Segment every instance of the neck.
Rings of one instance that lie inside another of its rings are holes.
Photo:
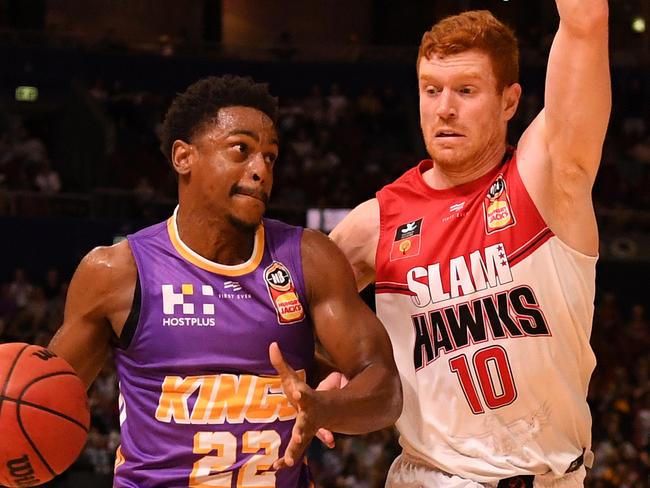
[[[493,169],[501,164],[506,150],[505,142],[501,144],[488,145],[483,152],[474,157],[470,160],[459,163],[453,162],[448,164],[444,161],[434,160],[433,167],[424,173],[423,177],[426,183],[433,188],[439,190],[451,188],[476,180],[489,172]]]
[[[180,239],[192,250],[206,259],[219,264],[231,266],[240,264],[249,260],[252,254],[255,240],[256,229],[245,229],[230,222],[227,219],[210,214],[203,209],[186,204],[179,205],[176,215],[176,224]]]

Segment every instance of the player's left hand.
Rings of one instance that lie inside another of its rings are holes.
[[[325,391],[333,389],[340,389],[346,386],[349,380],[340,372],[335,371],[332,372],[318,384],[316,391]],[[335,447],[335,440],[332,432],[324,428],[319,428],[315,436],[327,447],[331,449]]]
[[[283,456],[273,463],[273,468],[278,469],[294,466],[300,459],[320,426],[319,421],[318,394],[303,381],[292,367],[285,361],[277,343],[273,342],[269,347],[269,355],[271,363],[281,377],[284,392],[289,401],[296,409],[298,413],[292,432],[291,438]]]

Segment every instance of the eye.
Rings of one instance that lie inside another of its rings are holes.
[[[248,151],[248,145],[245,143],[240,143],[242,142],[238,143],[237,143],[232,146],[234,148],[239,152],[243,154],[246,154]]]
[[[471,94],[475,93],[475,91],[474,87],[468,86],[463,86],[465,87],[461,87],[459,91],[462,94]]]
[[[249,144],[242,142],[235,142],[230,145],[228,150],[229,156],[232,160],[237,162],[241,162],[245,161],[249,157],[250,149]]]
[[[439,88],[432,85],[428,85],[424,87],[424,90],[427,94],[432,96],[437,94],[440,92]]]
[[[265,162],[270,165],[273,165],[277,159],[277,154],[273,153],[266,153],[264,156]]]

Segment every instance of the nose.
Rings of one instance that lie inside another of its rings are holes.
[[[457,115],[457,110],[454,101],[453,94],[451,90],[445,87],[440,93],[438,97],[437,103],[436,113],[441,119],[446,120],[455,118]]]
[[[248,166],[248,171],[253,181],[263,183],[269,179],[271,175],[271,168],[269,164],[265,161],[265,157],[262,153],[258,152],[252,157]]]

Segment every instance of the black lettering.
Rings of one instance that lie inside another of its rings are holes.
[[[420,369],[424,365],[429,363],[433,358],[433,353],[431,339],[427,325],[425,315],[417,315],[412,317],[415,333],[414,358],[414,365],[416,370]],[[426,361],[423,359],[426,354]]]
[[[433,347],[434,360],[439,356],[439,350],[443,348],[446,352],[453,351],[454,348],[451,342],[442,314],[438,309],[429,313],[429,317],[432,325]]]
[[[34,471],[28,456],[24,454],[22,457],[9,460],[6,464],[10,475],[18,486],[31,486],[39,481],[34,475]]]
[[[502,292],[497,295],[497,299],[499,316],[502,322],[503,322],[511,336],[516,337],[524,335],[520,329],[519,329],[515,321],[510,316],[510,310],[507,292]]]
[[[514,289],[509,292],[509,297],[514,310],[517,314],[519,323],[524,332],[529,335],[548,335],[549,331],[543,315],[539,309],[533,293],[531,289],[527,287],[520,287]]]
[[[458,318],[456,317],[455,308],[451,307],[444,310],[454,342],[457,348],[465,346],[469,343],[468,330],[471,335],[473,343],[486,340],[486,333],[481,304],[478,300],[473,302],[473,314],[468,303],[463,303],[458,306]]]
[[[33,352],[32,355],[37,357],[42,360],[46,361],[54,357],[56,357],[56,354],[46,349],[40,349],[40,350]]]
[[[504,331],[500,321],[493,301],[491,296],[488,296],[484,298],[483,297],[482,302],[486,311],[490,327],[492,331],[492,334],[495,339],[507,337]]]
[[[497,296],[498,309],[495,304],[492,296],[482,298],[482,302],[486,310],[494,338],[502,338],[506,337],[502,324],[504,325],[509,335],[513,337],[519,337],[524,335],[509,315],[508,299],[507,292],[501,292]]]

